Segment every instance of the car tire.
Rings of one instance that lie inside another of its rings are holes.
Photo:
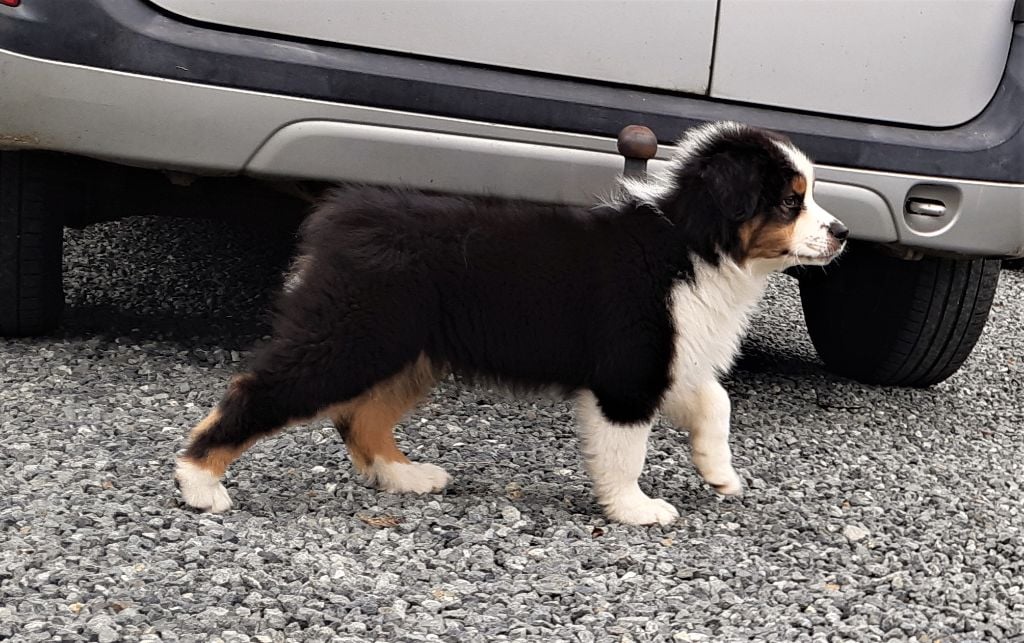
[[[882,253],[869,246],[851,244],[850,248],[833,266],[806,271],[800,277],[801,300],[809,333],[817,352],[828,368],[837,374],[870,384],[921,387],[931,386],[948,378],[963,364],[978,340],[986,322],[998,281],[1001,263],[997,260],[926,257],[916,261],[903,260]]]
[[[59,157],[44,153],[7,151],[0,153],[0,336],[29,336],[47,333],[58,325],[64,304],[62,279],[63,215],[68,195],[60,186],[62,175]]]

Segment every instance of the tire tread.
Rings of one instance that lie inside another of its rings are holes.
[[[801,280],[801,297],[812,341],[826,365],[839,374],[872,384],[926,387],[945,380],[955,372],[970,355],[984,328],[998,283],[1000,261],[984,259],[957,260],[949,258],[927,257],[915,262],[907,262],[879,254],[866,247],[854,246],[838,268],[806,274]]]
[[[52,330],[58,323],[63,306],[62,269],[62,221],[63,209],[59,199],[68,197],[53,182],[60,177],[58,158],[53,155],[33,152],[0,152],[0,335],[9,336],[35,335]]]

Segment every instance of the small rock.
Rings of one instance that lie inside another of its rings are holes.
[[[87,629],[97,636],[97,640],[101,643],[112,643],[120,639],[118,634],[114,627],[114,623],[111,617],[105,614],[101,614],[91,618],[87,625]]]
[[[857,542],[867,537],[870,533],[868,530],[862,527],[854,525],[846,525],[843,530],[843,535],[851,542]]]
[[[288,622],[283,612],[274,608],[269,608],[263,611],[263,617],[266,624],[268,626],[275,629],[281,629],[285,627]]]

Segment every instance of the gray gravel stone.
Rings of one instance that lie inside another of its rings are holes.
[[[759,641],[1008,640],[1024,636],[1024,447],[1024,272],[1005,272],[988,328],[964,370],[932,390],[879,389],[833,377],[822,370],[805,334],[794,283],[784,276],[774,280],[737,368],[725,383],[733,399],[733,449],[748,491],[741,499],[717,499],[690,467],[687,439],[662,424],[655,431],[643,485],[680,508],[681,520],[668,527],[634,528],[607,523],[590,497],[567,404],[513,399],[448,380],[399,433],[412,458],[444,465],[455,479],[444,496],[384,496],[358,483],[333,429],[321,423],[289,431],[250,450],[226,479],[237,508],[224,516],[203,516],[182,506],[170,481],[174,453],[268,332],[269,294],[289,256],[292,229],[283,225],[137,218],[67,233],[67,320],[59,335],[0,344],[0,640],[303,641],[510,641]],[[358,516],[400,519],[395,527],[373,528]]]
[[[851,542],[857,542],[869,536],[870,532],[866,529],[862,527],[854,525],[848,525],[843,528],[842,534]]]

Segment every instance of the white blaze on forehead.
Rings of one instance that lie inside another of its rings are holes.
[[[814,180],[814,167],[810,160],[798,149],[790,144],[779,141],[774,141],[777,146],[786,156],[795,169],[804,176],[808,183],[807,192],[810,193]]]

